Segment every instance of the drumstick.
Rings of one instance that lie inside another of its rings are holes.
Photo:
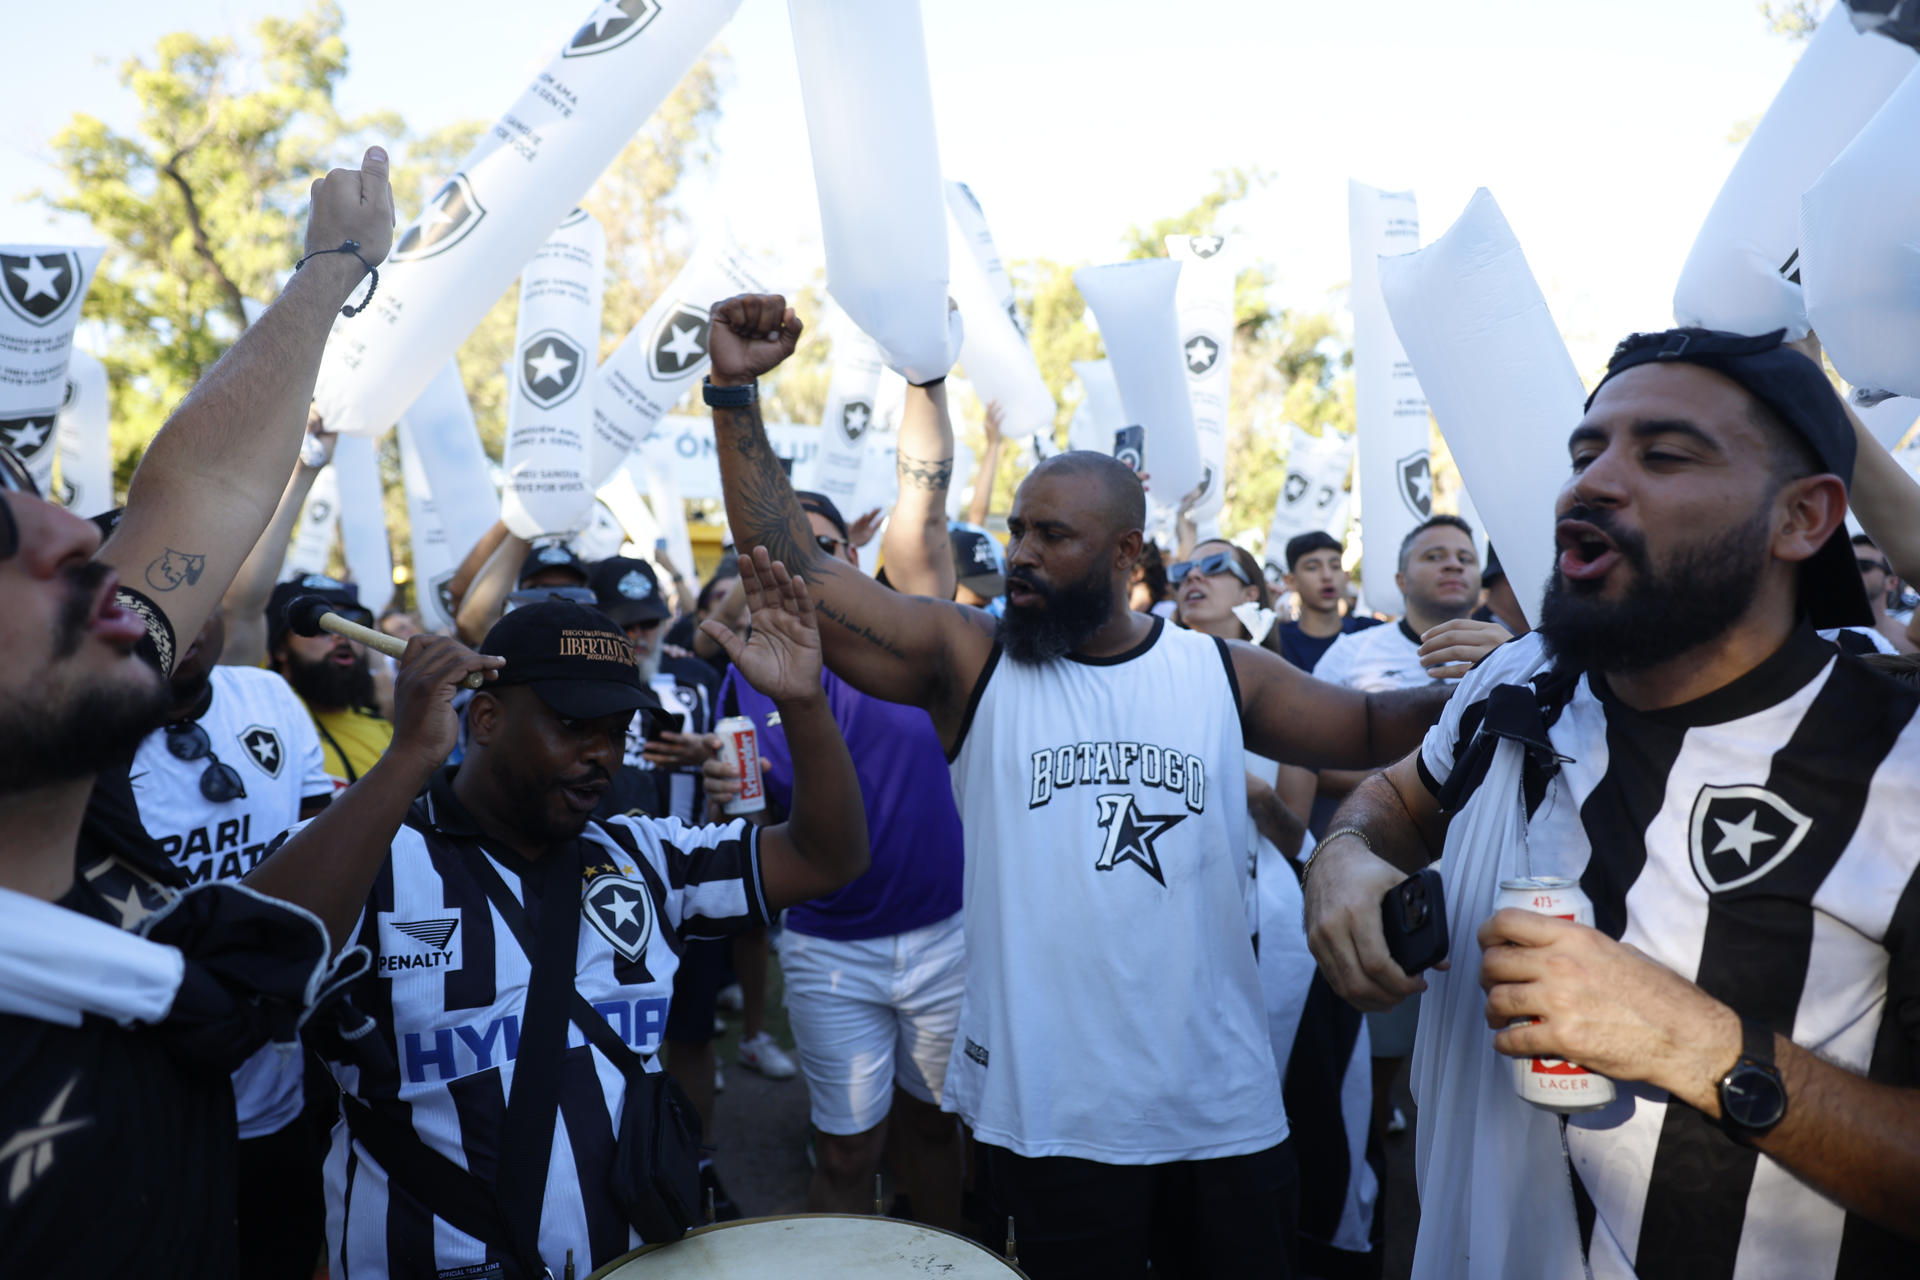
[[[306,595],[295,598],[288,606],[287,616],[290,629],[297,634],[310,637],[329,632],[360,643],[390,657],[399,658],[405,653],[406,641],[354,622],[332,612],[328,601],[319,595]],[[478,689],[486,682],[486,672],[472,672],[461,681],[465,688]]]

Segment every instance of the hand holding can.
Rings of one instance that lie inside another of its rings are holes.
[[[1550,1111],[1573,1113],[1596,1110],[1614,1101],[1616,1090],[1613,1080],[1565,1060],[1535,1057],[1512,1060],[1517,1093],[1527,1102]],[[1593,928],[1595,921],[1591,902],[1575,880],[1547,877],[1530,877],[1502,881],[1494,909],[1514,908],[1568,920]],[[1516,1023],[1532,1019],[1515,1019]]]
[[[741,781],[738,795],[723,805],[723,812],[729,816],[742,816],[762,811],[766,808],[765,788],[753,720],[743,716],[724,718],[715,725],[715,732],[720,740],[719,760],[726,770]]]

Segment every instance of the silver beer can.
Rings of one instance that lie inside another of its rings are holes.
[[[714,727],[721,741],[721,759],[738,773],[742,781],[739,796],[723,805],[723,812],[730,816],[739,816],[763,811],[766,806],[765,789],[757,747],[756,731],[752,719],[742,716],[722,718]]]
[[[1519,1096],[1533,1105],[1556,1112],[1573,1113],[1597,1110],[1615,1100],[1615,1084],[1611,1079],[1570,1062],[1552,1058],[1513,1058],[1514,1079]],[[1596,923],[1591,902],[1575,880],[1551,877],[1529,877],[1502,881],[1495,905],[1496,910],[1510,907],[1569,920],[1591,927]],[[1515,1025],[1532,1019],[1515,1019]]]

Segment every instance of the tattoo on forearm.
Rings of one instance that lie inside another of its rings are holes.
[[[944,492],[950,487],[954,463],[951,457],[943,459],[919,459],[900,452],[897,456],[897,472],[902,485],[935,492]]]
[[[144,576],[148,586],[155,591],[166,592],[182,586],[195,586],[203,574],[205,563],[205,554],[183,552],[169,547],[146,567]]]
[[[816,614],[833,622],[850,633],[874,645],[895,658],[905,659],[909,656],[898,646],[885,636],[875,631],[869,626],[851,619],[843,612],[816,598],[814,607]]]
[[[824,558],[812,540],[810,525],[793,492],[789,478],[771,448],[756,404],[734,410],[716,409],[713,416],[716,426],[741,462],[738,485],[728,486],[728,516],[743,552],[754,546],[765,546],[770,556],[786,565],[789,571],[817,576],[817,563]]]

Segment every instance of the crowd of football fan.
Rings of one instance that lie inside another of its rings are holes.
[[[323,342],[364,267],[337,254],[314,259],[181,406],[145,456],[123,509],[88,521],[47,502],[9,456],[0,511],[0,1272],[10,1275],[571,1276],[706,1220],[740,1216],[715,1170],[718,1008],[742,1012],[739,1066],[805,1083],[812,1118],[810,1211],[869,1212],[884,1168],[893,1212],[1017,1249],[1032,1276],[1380,1275],[1383,1223],[1422,1219],[1419,1275],[1562,1274],[1554,1257],[1609,1274],[1731,1269],[1764,1248],[1791,1274],[1892,1275],[1920,1217],[1920,854],[1901,836],[1920,797],[1919,678],[1903,579],[1920,571],[1920,491],[1854,423],[1804,345],[1694,331],[1626,342],[1576,425],[1547,599],[1525,601],[1462,519],[1434,514],[1398,546],[1399,619],[1361,613],[1335,536],[1308,532],[1260,559],[1177,518],[1156,547],[1140,480],[1103,454],[1041,459],[1014,495],[1004,544],[986,529],[992,462],[965,523],[946,519],[954,442],[941,380],[910,388],[900,427],[899,505],[852,521],[823,495],[789,490],[746,390],[793,351],[800,327],[778,297],[715,303],[710,386],[733,546],[699,585],[663,553],[595,561],[494,528],[446,586],[451,637],[398,610],[373,619],[352,583],[314,574],[278,582],[292,523],[332,440],[309,406]],[[1486,1089],[1412,1205],[1382,1201],[1388,1137],[1429,1120],[1392,1104],[1402,1064],[1443,1076],[1469,1032],[1481,1059],[1566,1058],[1622,1082],[1618,1108],[1573,1116],[1546,1149],[1501,1127],[1512,1089]],[[1456,919],[1449,984],[1419,1005],[1428,980],[1388,958],[1379,902],[1444,851],[1450,896],[1513,853],[1485,833],[1518,824],[1530,874],[1566,874],[1594,898],[1597,928],[1508,912]],[[316,183],[308,246],[354,240],[378,264],[393,225],[384,152]],[[1440,1222],[1475,1185],[1471,1230],[1549,1242],[1485,1271],[1448,1256]],[[717,725],[752,721],[767,804],[750,814]],[[398,660],[300,621],[305,599],[407,642]],[[1487,1205],[1486,1160],[1518,1187],[1572,1186],[1563,1206]],[[768,968],[777,952],[793,1046],[766,1030]],[[1742,1067],[1779,1101],[1742,1112],[1725,1089]],[[1679,1225],[1731,1216],[1717,1237],[1683,1245]]]

